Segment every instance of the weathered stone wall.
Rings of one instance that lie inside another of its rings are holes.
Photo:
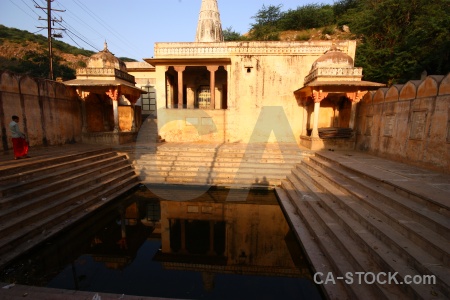
[[[446,76],[429,76],[422,80],[410,81],[403,85],[395,85],[389,88],[382,88],[374,92],[366,94],[359,104],[357,116],[357,136],[356,149],[366,151],[376,155],[444,172],[450,174],[450,73]]]
[[[30,146],[51,145],[56,145],[75,142],[79,142],[81,139],[82,122],[81,117],[81,106],[76,94],[62,83],[18,75],[5,71],[0,71],[0,121],[2,148],[4,152],[12,148],[11,136],[9,130],[9,125],[12,115],[17,115],[21,119],[19,124],[21,131],[25,133],[29,140]]]

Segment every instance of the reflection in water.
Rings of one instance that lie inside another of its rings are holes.
[[[6,268],[0,275],[1,281],[60,288],[156,297],[202,299],[246,299],[250,298],[271,299],[321,299],[317,289],[312,283],[311,275],[299,246],[287,224],[273,191],[250,191],[246,199],[227,201],[228,190],[210,189],[200,197],[189,201],[171,201],[160,198],[144,187],[133,194],[104,209],[93,217],[82,222],[70,231],[65,233]],[[156,193],[160,196],[171,192],[168,186],[151,188],[162,189]],[[192,186],[185,193],[192,192]]]

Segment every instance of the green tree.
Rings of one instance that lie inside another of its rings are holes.
[[[8,61],[1,61],[5,64],[1,66],[2,69],[9,70],[16,73],[29,75],[33,77],[42,78],[48,78],[50,69],[49,64],[48,52],[41,53],[33,51],[28,51],[21,60]],[[53,63],[53,72],[55,78],[60,77],[64,80],[74,79],[76,77],[75,70],[61,63],[63,58],[55,55]]]
[[[241,41],[246,40],[246,37],[243,36],[237,32],[233,30],[231,26],[223,30],[224,41]]]
[[[278,22],[281,16],[281,9],[282,5],[281,4],[277,6],[271,5],[270,4],[267,8],[264,4],[262,7],[253,18],[257,22],[251,24],[251,28],[249,38],[251,40],[279,40],[279,31]]]
[[[289,10],[281,15],[278,22],[280,30],[301,30],[321,27],[329,25],[334,24],[335,19],[334,14],[333,7],[329,5],[322,5],[312,4],[299,7],[295,10]]]
[[[391,84],[398,83],[403,83],[409,80],[419,78],[421,73],[426,70],[428,74],[447,74],[450,70],[449,54],[450,48],[450,0],[359,0],[356,8],[348,9],[345,19],[351,20],[349,24],[352,31],[356,33],[362,42],[357,49],[355,64],[364,68],[365,79]]]

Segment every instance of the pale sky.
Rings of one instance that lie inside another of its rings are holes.
[[[63,26],[71,30],[63,34],[64,38],[58,39],[72,45],[89,50],[96,51],[103,49],[104,41],[108,42],[108,49],[118,57],[129,57],[140,61],[144,58],[149,58],[153,56],[153,50],[155,42],[194,42],[198,18],[202,0],[53,0],[52,9],[65,10],[65,12],[52,11],[52,18],[63,19],[62,24],[56,23],[53,27],[57,28]],[[263,6],[276,5],[282,4],[281,11],[285,11],[309,4],[333,4],[335,0],[240,0],[218,0],[220,15],[223,29],[231,28],[241,34],[246,33],[254,21],[253,17]],[[46,7],[47,0],[0,0],[0,24],[34,33],[42,29],[37,26],[46,27],[47,22],[38,18],[47,19],[46,12],[34,6]],[[45,29],[38,33],[47,36],[47,30]]]

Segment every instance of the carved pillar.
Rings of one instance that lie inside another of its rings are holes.
[[[119,92],[118,88],[111,88],[105,93],[112,99],[113,109],[114,123],[114,127],[113,132],[119,132],[119,123],[118,106]]]
[[[90,94],[90,92],[88,92],[77,89],[77,91],[76,89],[78,95],[81,99],[82,119],[82,133],[86,133],[87,131],[87,119],[86,104],[86,100]]]
[[[135,111],[135,103],[131,103],[131,115],[132,121],[131,128],[131,132],[136,132],[136,128],[137,128],[136,124]]]
[[[308,115],[308,99],[303,100],[302,98],[301,102],[303,109],[302,131],[301,134],[303,136],[307,136]]]
[[[312,97],[314,101],[314,111],[313,126],[312,130],[311,137],[319,137],[318,130],[319,115],[320,109],[320,102],[329,95],[326,93],[322,92],[322,90],[319,91],[313,90],[312,95]]]
[[[218,66],[207,66],[207,68],[210,73],[210,92],[211,90],[210,99],[210,109],[215,109],[215,73],[218,69]]]
[[[347,96],[351,101],[351,112],[349,124],[349,128],[354,129],[355,125],[356,111],[356,107],[359,102],[362,98],[367,92],[368,91],[362,91],[364,92],[358,91],[357,92],[349,93],[346,94]]]
[[[182,109],[183,107],[183,71],[185,70],[185,66],[177,66],[173,68],[177,71],[178,75],[178,109]]]

